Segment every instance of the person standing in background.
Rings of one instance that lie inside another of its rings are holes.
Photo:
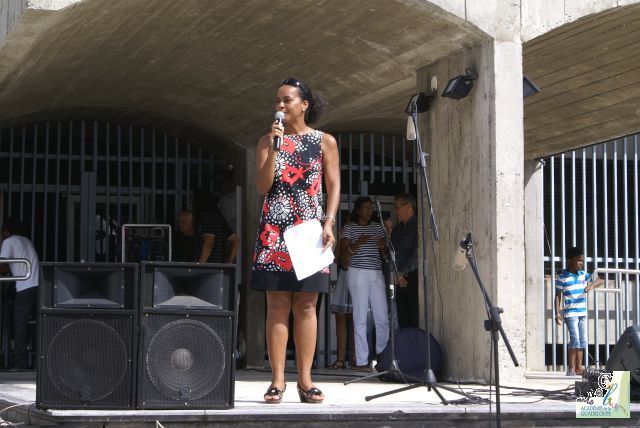
[[[25,236],[25,227],[21,221],[14,219],[9,219],[2,225],[1,232],[3,240],[0,250],[0,259],[27,259],[31,264],[31,275],[28,279],[16,282],[16,291],[14,309],[14,342],[15,362],[12,370],[29,370],[28,347],[28,338],[29,316],[35,312],[40,275],[40,266],[37,253],[31,241]],[[0,261],[0,272],[10,272],[14,276],[25,276],[28,268],[22,263],[7,264]]]
[[[351,297],[347,285],[347,271],[349,259],[350,258],[340,253],[340,247],[338,247],[335,254],[337,265],[337,282],[330,296],[330,303],[329,308],[331,312],[335,314],[336,330],[337,357],[333,364],[329,365],[328,368],[333,369],[346,369],[347,342],[349,342],[350,358],[350,366],[354,368],[357,364],[356,361],[354,335],[353,320],[352,314],[353,310]],[[344,217],[342,225],[350,223],[351,216],[347,213]],[[342,234],[342,228],[338,233],[338,243]]]
[[[570,338],[568,346],[568,369],[566,374],[569,376],[582,374],[584,370],[583,365],[584,352],[587,347],[586,325],[587,321],[587,293],[591,290],[602,285],[604,281],[584,271],[584,256],[582,250],[576,247],[567,249],[566,258],[566,267],[556,280],[555,293],[556,324],[560,325],[564,322],[567,326]]]
[[[353,316],[357,364],[353,369],[360,370],[369,370],[370,366],[369,353],[369,346],[367,338],[367,315],[370,307],[375,324],[376,335],[375,342],[375,353],[380,354],[385,348],[389,338],[389,328],[386,292],[382,267],[382,258],[386,251],[385,233],[382,224],[371,221],[373,214],[373,204],[371,198],[367,196],[360,196],[354,203],[352,222],[344,226],[340,242],[339,253],[349,256],[347,275],[347,282],[353,305]]]
[[[418,240],[416,210],[416,199],[412,194],[403,193],[395,196],[394,207],[398,222],[393,228],[391,235],[391,240],[396,253],[396,262],[399,276],[398,281],[399,286],[396,290],[396,304],[399,328],[412,327],[419,327],[418,258]]]

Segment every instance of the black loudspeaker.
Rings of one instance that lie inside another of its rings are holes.
[[[610,371],[629,371],[633,380],[640,383],[640,326],[634,325],[627,328],[617,342],[606,363],[606,369]]]
[[[137,334],[137,320],[136,316],[138,264],[84,263],[42,263],[42,273],[39,310],[38,349],[38,366],[36,384],[36,405],[40,408],[73,409],[83,408],[102,409],[123,409],[135,407],[135,370]]]
[[[395,346],[395,356],[400,370],[407,380],[417,382],[422,381],[424,371],[426,367],[426,346],[427,334],[425,330],[417,328],[410,327],[399,330],[394,336]],[[430,335],[430,340],[431,370],[437,375],[440,371],[442,364],[442,351],[440,345],[432,335]],[[380,358],[375,367],[378,372],[389,370],[391,367],[391,343],[389,340],[387,348],[381,353]],[[402,379],[394,374],[387,374],[380,379],[393,382],[402,382]]]
[[[164,263],[149,262],[141,264],[141,284],[140,342],[137,400],[137,407],[143,409],[228,409],[234,406],[234,362],[236,303],[235,276],[235,266],[227,264]]]

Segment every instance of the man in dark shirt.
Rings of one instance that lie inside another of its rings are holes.
[[[418,260],[418,241],[416,211],[416,198],[406,192],[395,196],[394,207],[398,220],[398,224],[394,226],[391,235],[391,240],[396,252],[396,261],[399,273],[396,303],[399,328],[412,327],[419,327]]]
[[[217,199],[210,191],[203,189],[198,189],[194,191],[194,209],[196,224],[196,231],[200,239],[200,249],[195,260],[201,263],[235,263],[236,255],[239,243],[239,237],[232,231],[218,207],[218,203]]]
[[[172,261],[181,262],[196,262],[199,255],[198,251],[200,250],[200,236],[195,233],[193,221],[193,215],[191,211],[184,208],[178,215],[178,222],[177,231],[174,236],[173,241],[173,254]]]

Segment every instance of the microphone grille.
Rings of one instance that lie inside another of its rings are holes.
[[[279,111],[275,113],[275,119],[278,120],[283,120],[285,116],[285,114],[281,111]]]

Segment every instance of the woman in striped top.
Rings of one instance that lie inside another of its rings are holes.
[[[381,353],[386,347],[389,334],[386,297],[384,279],[382,271],[382,256],[386,250],[385,236],[381,224],[371,221],[373,213],[373,205],[370,197],[359,197],[354,204],[353,222],[344,226],[340,242],[340,251],[351,254],[348,265],[347,278],[348,287],[352,298],[357,364],[355,368],[365,370],[369,369],[369,351],[366,328],[368,311],[370,306],[376,329],[376,354]]]

